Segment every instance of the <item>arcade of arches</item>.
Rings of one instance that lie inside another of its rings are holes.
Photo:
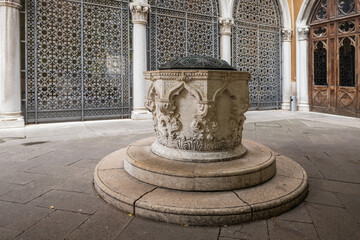
[[[316,111],[360,117],[360,94],[359,65],[360,0],[167,0],[0,0],[0,31],[7,34],[0,34],[0,86],[6,86],[0,88],[0,128],[22,126],[26,123],[51,122],[59,121],[122,118],[144,119],[150,116],[144,107],[145,86],[142,71],[157,69],[161,64],[176,58],[198,54],[224,59],[241,71],[251,72],[250,95],[252,109],[290,109],[290,95],[297,96],[299,111]]]

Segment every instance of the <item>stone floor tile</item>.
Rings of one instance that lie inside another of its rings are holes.
[[[84,239],[88,240],[109,239],[113,239],[119,235],[132,220],[134,218],[127,215],[129,214],[120,211],[111,205],[107,205],[103,208],[96,212],[93,216],[89,217],[87,221],[70,234],[66,239],[73,240],[82,240]]]
[[[336,193],[336,194],[342,203],[348,211],[352,217],[356,220],[359,225],[360,223],[360,198],[358,195],[350,194]],[[360,226],[359,227],[360,229]]]
[[[218,238],[219,230],[221,230],[217,227],[190,227],[192,226],[185,227],[180,225],[161,223],[138,217],[135,217],[134,219],[120,235],[115,239],[120,240],[144,240],[142,239],[151,240],[190,240],[194,239],[199,240],[215,240]]]
[[[17,187],[12,189],[12,190],[7,193],[0,196],[0,200],[19,203],[27,203],[36,198],[51,190],[56,188],[58,186],[62,185],[63,179],[57,177],[49,176],[45,176],[41,178],[29,183],[25,185],[17,185]]]
[[[15,237],[21,233],[20,231],[12,229],[4,228],[0,227],[0,239],[3,240],[10,240],[15,238],[13,237]]]
[[[88,214],[92,214],[94,213],[105,205],[105,203],[100,197],[93,195],[85,194],[76,192],[72,192],[59,190],[51,190],[45,194],[29,203],[30,205],[34,206],[47,207],[54,206],[54,209],[64,210],[82,213]]]
[[[54,149],[45,147],[40,147],[22,146],[18,146],[18,147],[13,149],[9,151],[4,152],[0,154],[0,157],[8,160],[17,161],[26,161],[26,160],[34,158],[43,154],[48,153],[54,151]]]
[[[318,240],[319,238],[313,224],[287,221],[280,220],[276,219],[277,220],[268,220],[268,224],[270,240],[290,240],[288,239],[295,240]]]
[[[311,188],[306,199],[305,198],[305,202],[312,203],[314,203],[326,205],[340,207],[344,207],[343,205],[335,194],[331,192],[318,190],[312,189]]]
[[[311,217],[309,215],[306,207],[304,203],[301,204],[288,212],[282,214],[275,219],[278,219],[288,221],[302,222],[305,223],[312,223]]]
[[[44,174],[36,173],[32,173],[24,172],[13,169],[12,170],[6,171],[0,174],[0,182],[10,183],[24,185],[34,181],[41,178],[45,176]]]
[[[262,240],[267,239],[267,225],[266,220],[262,220],[264,221],[259,221],[247,223],[242,224],[238,225],[223,227],[221,230],[219,239],[239,239],[248,240],[246,239],[253,240]]]
[[[17,230],[22,231],[28,228],[45,217],[54,210],[31,206],[15,203],[6,202],[0,201],[0,227],[8,228]]]
[[[83,214],[82,214],[57,210],[45,218],[40,221],[29,229],[27,230],[16,238],[18,240],[58,240],[56,239],[62,240],[80,225],[86,220],[88,216]]]
[[[351,216],[346,209],[342,208],[308,203],[306,205],[309,213],[313,221],[316,230],[321,239],[332,240],[346,239],[347,240],[356,240],[360,239],[360,229],[355,220]]]
[[[311,190],[312,189],[327,191],[332,192],[349,194],[360,195],[360,184],[349,183],[336,181],[332,181],[323,179],[310,178],[308,179]]]
[[[92,159],[87,158],[83,159],[80,159],[80,160],[76,162],[71,164],[70,166],[74,167],[85,168],[94,170],[99,161],[98,159]]]
[[[47,164],[42,164],[32,168],[25,170],[26,173],[33,173],[47,175],[51,175],[61,177],[65,178],[63,179],[69,178],[73,176],[80,175],[87,172],[91,172],[88,169],[72,167],[71,166],[57,165],[46,163]]]
[[[21,186],[21,185],[9,183],[0,182],[0,196],[5,194],[11,191],[20,186]]]

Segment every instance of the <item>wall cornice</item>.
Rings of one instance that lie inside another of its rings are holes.
[[[0,6],[6,6],[15,8],[20,9],[22,7],[21,2],[21,0],[0,0]]]

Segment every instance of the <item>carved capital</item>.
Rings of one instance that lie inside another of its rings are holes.
[[[0,6],[6,6],[15,8],[20,9],[22,7],[21,2],[21,0],[0,0]]]
[[[130,3],[130,10],[132,14],[132,22],[135,24],[142,24],[146,25],[147,24],[147,20],[148,14],[150,11],[150,5],[148,4],[141,3],[137,2],[134,2]]]
[[[292,29],[282,29],[282,41],[286,42],[290,42],[292,37]]]
[[[301,27],[297,28],[297,36],[298,40],[306,40],[308,39],[309,31],[309,27],[307,26],[303,27]]]
[[[232,31],[232,27],[234,24],[234,20],[231,18],[221,18],[219,19],[220,27],[220,34],[223,35],[231,35]]]

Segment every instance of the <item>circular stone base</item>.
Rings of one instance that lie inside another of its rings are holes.
[[[203,163],[195,162],[181,162],[168,159],[154,154],[151,150],[151,145],[154,141],[154,138],[143,139],[131,144],[127,149],[125,154],[119,153],[117,159],[124,159],[124,168],[131,176],[146,183],[170,189],[190,191],[218,191],[238,189],[256,185],[265,182],[274,176],[276,172],[276,166],[275,155],[268,147],[252,141],[243,140],[244,145],[248,151],[246,155],[237,159],[220,162]]]
[[[247,188],[229,191],[213,192],[197,192],[172,190],[151,185],[140,181],[132,177],[124,170],[123,161],[119,156],[125,156],[127,149],[122,149],[105,157],[97,166],[94,173],[94,185],[101,197],[111,204],[124,211],[143,217],[159,221],[181,224],[196,225],[227,225],[256,220],[271,218],[289,210],[299,204],[306,196],[308,189],[307,176],[304,170],[294,161],[284,156],[276,156],[276,163],[277,172],[275,176],[265,183],[255,186]]]

